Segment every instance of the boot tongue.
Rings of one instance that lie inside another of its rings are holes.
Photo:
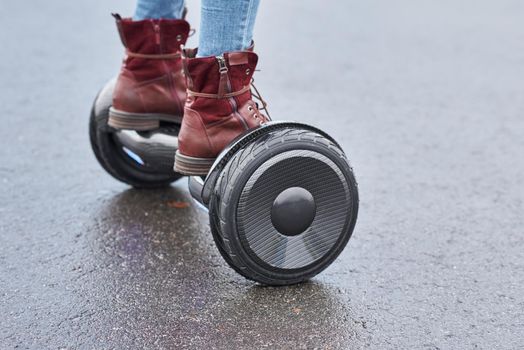
[[[188,37],[190,28],[188,23],[184,20],[172,20],[168,19],[152,20],[146,20],[134,21],[130,18],[120,19],[115,16],[121,39],[123,44],[129,51],[144,54],[152,54],[173,53],[179,51],[180,44],[184,44]]]

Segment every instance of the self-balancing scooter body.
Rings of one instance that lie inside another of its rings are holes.
[[[236,271],[247,278],[268,285],[288,285],[308,280],[329,266],[343,250],[352,234],[358,214],[358,194],[356,181],[344,153],[336,141],[324,132],[309,125],[293,122],[270,122],[239,136],[221,153],[206,177],[189,177],[189,189],[192,197],[208,211],[212,235],[219,251],[229,265]],[[178,124],[163,125],[155,131],[139,132],[128,130],[117,131],[106,125],[114,86],[114,79],[102,89],[95,100],[90,117],[90,139],[93,150],[102,167],[115,178],[135,187],[146,188],[165,186],[183,176],[173,171],[173,161],[177,146]]]

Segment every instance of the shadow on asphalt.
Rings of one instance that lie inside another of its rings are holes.
[[[246,280],[228,267],[215,248],[207,222],[207,214],[197,207],[183,188],[176,186],[161,190],[145,191],[130,189],[118,194],[101,206],[91,240],[94,261],[99,265],[92,286],[96,291],[99,308],[105,310],[106,317],[99,317],[101,330],[111,330],[106,336],[109,342],[136,344],[137,339],[128,339],[128,334],[139,334],[145,344],[155,338],[165,345],[180,345],[203,346],[209,343],[227,347],[233,343],[248,346],[280,343],[289,346],[298,342],[316,346],[322,343],[325,348],[348,346],[358,339],[358,331],[365,327],[365,323],[353,317],[347,295],[339,288],[317,282],[278,288],[261,286]]]

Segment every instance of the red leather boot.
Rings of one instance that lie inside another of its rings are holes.
[[[187,175],[206,175],[219,153],[237,136],[245,131],[268,121],[267,117],[260,113],[256,102],[252,101],[251,80],[259,57],[253,52],[249,51],[227,52],[223,56],[197,58],[183,57],[183,62],[186,76],[187,90],[187,97],[184,110],[184,115],[179,136],[179,147],[175,157],[175,171]]]
[[[186,43],[190,30],[189,23],[182,19],[159,19],[134,21],[130,19],[123,19],[118,15],[114,15],[122,42],[126,49],[126,53],[113,95],[113,104],[110,110],[108,124],[113,127],[119,129],[148,130],[158,128],[160,121],[175,122],[181,121],[186,93],[185,79],[182,73],[182,65],[180,53],[180,45]]]

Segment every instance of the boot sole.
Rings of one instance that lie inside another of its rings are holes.
[[[182,117],[173,115],[153,113],[131,113],[115,109],[111,107],[109,112],[108,125],[116,129],[128,129],[140,131],[153,130],[159,128],[160,124],[160,121],[164,121],[176,123],[181,123]]]
[[[207,175],[216,158],[200,158],[187,156],[182,154],[177,151],[175,157],[174,171],[181,174],[193,176],[202,175]]]

